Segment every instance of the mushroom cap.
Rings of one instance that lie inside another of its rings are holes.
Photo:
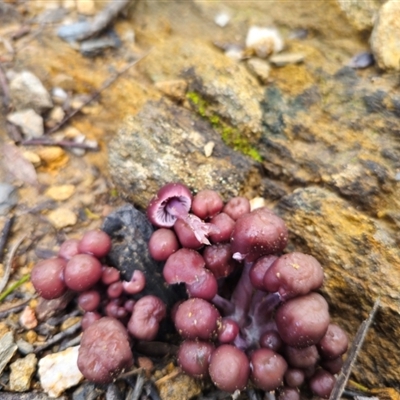
[[[188,187],[179,183],[168,183],[160,189],[155,197],[151,200],[147,209],[147,216],[151,223],[156,226],[165,228],[172,227],[175,223],[177,219],[177,215],[173,215],[168,211],[167,207],[172,200],[178,200],[184,210],[188,213],[191,207],[192,201],[192,195]]]

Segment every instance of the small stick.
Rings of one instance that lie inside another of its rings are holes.
[[[3,254],[6,243],[12,226],[14,221],[14,216],[7,218],[2,230],[0,240],[0,264],[3,260]]]
[[[136,368],[129,371],[123,373],[118,376],[117,379],[124,379],[133,375],[135,375],[140,374],[143,370],[143,368]]]
[[[31,300],[31,298],[28,299],[23,301],[16,304],[12,304],[11,306],[1,308],[0,311],[0,319],[7,317],[10,313],[15,313],[21,311]]]
[[[37,347],[34,351],[35,355],[36,354],[44,350],[60,341],[66,337],[75,333],[81,328],[81,323],[80,321],[63,331],[55,335],[45,343],[42,345]]]
[[[178,368],[175,369],[175,370],[159,379],[154,383],[157,385],[164,383],[164,382],[174,378],[180,374],[181,372],[182,371]]]
[[[371,311],[367,319],[362,322],[357,332],[352,345],[349,351],[347,358],[339,375],[330,396],[329,400],[339,400],[341,397],[346,385],[350,375],[352,369],[363,344],[367,332],[378,309],[380,302],[380,298],[377,298]]]
[[[126,400],[138,400],[143,390],[144,382],[145,384],[145,379],[142,373],[140,373],[137,377],[134,389],[128,395]]]
[[[104,30],[110,24],[112,20],[116,18],[121,11],[129,4],[130,0],[121,0],[117,1],[110,1],[108,5],[101,11],[95,16],[92,22],[89,26],[87,30],[80,35],[76,37],[76,41],[81,41],[87,39],[96,35],[100,32]]]
[[[33,139],[25,140],[20,143],[21,145],[30,146],[35,146],[39,145],[44,146],[57,146],[67,148],[79,148],[89,150],[98,150],[99,148],[97,144],[85,143],[81,143],[70,141],[63,140],[57,141],[53,141],[49,139],[45,138],[37,138]]]
[[[9,88],[8,87],[7,79],[4,72],[3,68],[0,63],[0,85],[2,89],[3,95],[3,103],[6,110],[8,110],[10,102]]]
[[[8,282],[11,272],[12,266],[12,262],[15,254],[18,248],[22,242],[28,235],[28,233],[24,233],[18,238],[16,242],[11,249],[8,255],[8,258],[5,266],[5,270],[4,275],[0,283],[0,293],[2,293]]]
[[[102,86],[79,107],[70,113],[61,121],[52,128],[46,132],[46,135],[49,135],[55,132],[79,112],[87,105],[97,98],[104,91],[109,87],[122,75],[126,72],[133,66],[140,62],[146,57],[148,53],[145,54],[145,55],[138,59],[130,63],[126,66],[120,71],[116,73],[113,77],[108,79]]]

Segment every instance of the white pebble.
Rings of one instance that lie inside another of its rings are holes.
[[[249,30],[247,35],[246,42],[246,48],[250,51],[254,53],[261,58],[265,58],[274,53],[278,53],[283,49],[284,45],[283,39],[277,29],[273,28],[260,27],[256,26],[252,26]]]
[[[75,346],[58,353],[50,354],[41,359],[40,358],[38,372],[41,385],[44,391],[51,397],[58,397],[67,389],[80,383],[83,378],[82,373],[78,370],[77,362],[79,346]]]

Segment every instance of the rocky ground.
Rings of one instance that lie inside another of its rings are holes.
[[[400,183],[400,48],[396,39],[400,34],[400,7],[397,0],[361,2],[334,0],[319,2],[248,1],[244,2],[163,2],[142,0],[111,2],[84,0],[35,1],[9,0],[0,2],[0,227],[6,246],[1,253],[0,312],[0,399],[43,399],[53,396],[78,399],[119,399],[122,382],[104,388],[85,383],[73,367],[79,336],[80,311],[72,305],[60,313],[39,301],[28,277],[35,262],[54,253],[65,238],[79,238],[85,230],[100,227],[105,216],[129,200],[141,209],[163,183],[181,180],[193,189],[214,188],[226,198],[239,194],[252,198],[260,197],[284,218],[290,230],[290,248],[314,255],[325,268],[326,281],[323,292],[329,302],[333,318],[353,336],[379,296],[381,305],[350,378],[365,389],[387,388],[374,396],[399,398],[400,366]],[[204,396],[209,388],[178,372],[170,348],[158,350],[165,356],[151,359],[149,354],[137,361],[148,374],[140,376],[127,398],[157,398],[156,387],[162,400]],[[264,42],[246,43],[246,37],[251,26],[274,28],[274,35]],[[56,363],[67,366],[72,375],[59,380],[60,388],[53,381]]]

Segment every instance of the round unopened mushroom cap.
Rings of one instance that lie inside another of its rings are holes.
[[[169,183],[162,187],[154,198],[151,200],[147,209],[147,214],[148,218],[153,225],[166,228],[174,225],[179,215],[184,216],[189,212],[192,202],[192,195],[188,187],[179,183]]]

